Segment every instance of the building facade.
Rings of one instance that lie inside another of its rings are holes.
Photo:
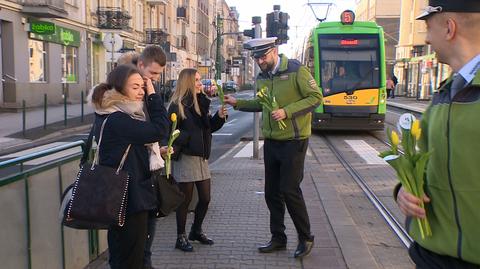
[[[374,21],[384,29],[385,41],[386,70],[387,74],[392,74],[395,63],[395,50],[399,40],[400,16],[401,16],[400,12],[401,0],[359,0],[356,11],[356,21]]]
[[[429,45],[425,44],[426,30],[426,26],[424,21],[417,21],[416,18],[428,4],[428,0],[402,0],[401,13],[400,36],[396,52],[396,59],[395,72],[399,81],[396,90],[397,94],[420,99],[429,99],[440,83],[450,75],[452,69],[447,65],[438,63],[434,52]]]
[[[45,93],[49,103],[61,103],[65,97],[71,100],[80,101],[81,91],[87,88],[87,47],[85,42],[87,35],[85,24],[85,3],[81,1],[0,1],[0,61],[0,72],[1,76],[0,85],[0,107],[5,108],[20,108],[24,99],[27,107],[43,105]]]
[[[161,82],[177,78],[180,71],[184,68],[197,68],[204,77],[212,77],[214,63],[212,51],[216,51],[213,45],[216,35],[215,19],[218,13],[225,23],[221,32],[238,32],[238,12],[232,9],[222,0],[67,0],[0,0],[0,107],[18,109],[24,100],[27,107],[34,107],[43,105],[45,94],[49,104],[59,104],[66,100],[70,103],[78,103],[93,85],[105,80],[108,73],[116,64],[116,60],[123,52],[131,50],[140,52],[149,44],[161,45],[167,53],[167,66],[161,77]],[[231,66],[235,58],[240,56],[241,49],[237,36],[225,36],[223,38],[221,53],[224,80],[238,79],[242,77],[238,72],[233,75],[229,74],[226,59]],[[121,41],[113,45],[106,41],[120,37]]]

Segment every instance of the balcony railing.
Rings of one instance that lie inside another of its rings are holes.
[[[115,29],[124,30],[129,29],[129,21],[131,17],[128,12],[116,7],[99,7],[97,11],[98,19],[98,27],[102,29]]]
[[[168,37],[168,33],[166,33],[163,29],[157,28],[147,28],[145,31],[145,43],[148,44],[155,44],[159,45],[164,43],[167,42]]]

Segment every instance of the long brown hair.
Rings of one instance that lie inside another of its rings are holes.
[[[197,114],[201,115],[200,108],[197,99],[197,95],[195,89],[195,77],[197,73],[197,70],[192,68],[186,68],[181,71],[177,80],[176,89],[173,94],[171,98],[171,103],[178,105],[179,113],[181,118],[186,119],[184,106],[182,100],[189,94],[193,96],[193,102],[194,108]]]
[[[103,99],[104,94],[107,90],[114,89],[125,96],[125,87],[129,77],[134,74],[140,74],[139,70],[135,66],[131,64],[123,64],[125,65],[120,65],[115,68],[108,74],[106,83],[101,83],[95,86],[93,90],[92,97],[92,103],[97,106],[101,106]]]

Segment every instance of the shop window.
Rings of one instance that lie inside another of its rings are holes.
[[[46,73],[46,52],[45,48],[46,46],[44,42],[42,41],[33,40],[29,39],[28,44],[29,42],[29,82],[47,82]]]
[[[62,83],[77,83],[78,81],[78,50],[76,47],[68,46],[63,46],[62,49],[61,59],[62,61]]]

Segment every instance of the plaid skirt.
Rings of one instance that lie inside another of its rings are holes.
[[[181,154],[179,160],[176,161],[172,160],[172,173],[174,177],[177,182],[192,182],[205,180],[211,178],[210,171],[208,165],[208,160],[204,160],[202,157],[183,154]]]

